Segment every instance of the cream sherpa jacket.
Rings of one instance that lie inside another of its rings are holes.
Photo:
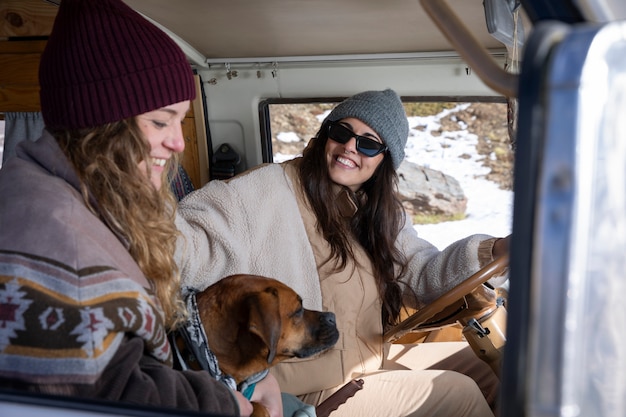
[[[213,181],[188,196],[180,203],[177,224],[183,234],[177,253],[182,272],[183,285],[201,289],[232,273],[253,273],[277,278],[290,286],[303,297],[306,308],[335,312],[340,339],[334,348],[317,357],[280,363],[271,369],[283,390],[295,395],[302,395],[308,403],[318,403],[350,379],[376,371],[383,365],[384,349],[382,338],[381,300],[377,292],[370,260],[358,243],[353,242],[356,259],[350,259],[345,270],[335,271],[325,261],[329,255],[328,245],[317,229],[314,215],[302,191],[297,174],[298,159],[287,163],[265,165],[225,182]],[[491,259],[492,237],[484,235],[474,235],[454,243],[442,251],[417,236],[414,227],[407,221],[398,238],[397,244],[404,252],[409,262],[407,273],[399,278],[418,294],[417,307],[430,302],[468,277]],[[341,204],[348,194],[342,193],[332,197],[334,203]],[[346,212],[346,222],[354,213]]]
[[[177,261],[181,270],[183,286],[202,290],[218,280],[231,274],[244,273],[263,275],[277,279],[292,287],[303,299],[305,308],[321,310],[321,296],[315,261],[299,213],[291,181],[286,177],[283,167],[277,164],[270,164],[259,167],[228,181],[211,181],[202,188],[193,192],[180,202],[176,223],[183,236],[177,248]]]
[[[295,161],[279,164],[265,164],[227,181],[211,181],[202,188],[191,193],[180,202],[176,223],[183,236],[179,241],[176,257],[182,274],[182,285],[202,290],[223,277],[238,273],[252,273],[276,278],[290,286],[303,297],[305,308],[320,309],[322,305],[318,273],[314,255],[299,210],[293,182],[286,170],[293,170]],[[490,260],[491,236],[473,235],[454,244],[442,252],[419,236],[408,219],[397,242],[409,260],[409,271],[402,279],[409,282],[420,296],[420,304],[428,303],[469,276]],[[479,260],[479,247],[484,242],[480,250],[483,254]]]

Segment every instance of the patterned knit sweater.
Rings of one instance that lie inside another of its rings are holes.
[[[172,355],[163,321],[162,311],[144,275],[130,255],[123,239],[86,208],[78,191],[76,175],[52,137],[47,132],[36,142],[24,141],[17,147],[17,157],[9,160],[0,171],[0,350],[0,386],[19,387],[34,391],[53,392],[171,406],[230,414],[239,411],[231,392],[207,376],[189,376],[171,368]]]

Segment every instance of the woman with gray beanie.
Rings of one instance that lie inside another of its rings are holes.
[[[249,401],[206,373],[174,371],[172,351],[166,333],[185,312],[179,296],[179,277],[174,255],[177,233],[174,221],[174,199],[165,181],[168,168],[176,163],[176,154],[184,150],[182,123],[196,93],[193,73],[185,55],[170,37],[119,0],[62,0],[39,67],[41,110],[47,128],[37,141],[24,140],[17,145],[15,154],[0,169],[0,310],[8,313],[0,315],[0,387],[34,392],[172,408],[227,415],[250,415],[252,407]],[[272,394],[280,401],[280,393],[274,379]]]
[[[400,98],[392,89],[381,91],[367,91],[348,98],[333,109],[299,158],[280,164],[266,164],[226,181],[213,181],[189,195],[180,203],[176,222],[183,235],[176,249],[184,287],[201,290],[223,277],[235,273],[249,273],[275,277],[295,289],[302,297],[306,308],[335,312],[340,338],[334,348],[314,358],[284,362],[271,369],[282,389],[316,406],[353,378],[363,378],[364,388],[333,412],[331,416],[490,416],[497,389],[497,379],[489,367],[477,358],[465,342],[407,345],[383,344],[382,332],[398,322],[404,302],[415,309],[427,304],[509,249],[507,242],[484,235],[474,235],[453,244],[443,251],[418,237],[397,196],[397,169],[402,161],[408,136],[408,122]]]

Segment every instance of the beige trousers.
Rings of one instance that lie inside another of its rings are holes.
[[[494,417],[490,406],[494,406],[499,383],[498,379],[488,365],[478,359],[466,342],[438,342],[406,345],[392,345],[382,370],[361,377],[364,382],[363,388],[332,413],[330,417],[391,417],[395,416],[430,417]]]

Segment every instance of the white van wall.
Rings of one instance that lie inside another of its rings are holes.
[[[244,64],[230,65],[231,79],[227,73],[228,65],[215,63],[208,68],[199,68],[198,72],[204,83],[209,123],[214,150],[221,144],[228,143],[242,156],[241,170],[254,166],[262,162],[258,107],[260,101],[271,98],[345,97],[364,90],[392,88],[402,96],[493,96],[499,95],[484,84],[459,57],[447,56],[442,58],[430,57],[397,61],[280,63]]]

